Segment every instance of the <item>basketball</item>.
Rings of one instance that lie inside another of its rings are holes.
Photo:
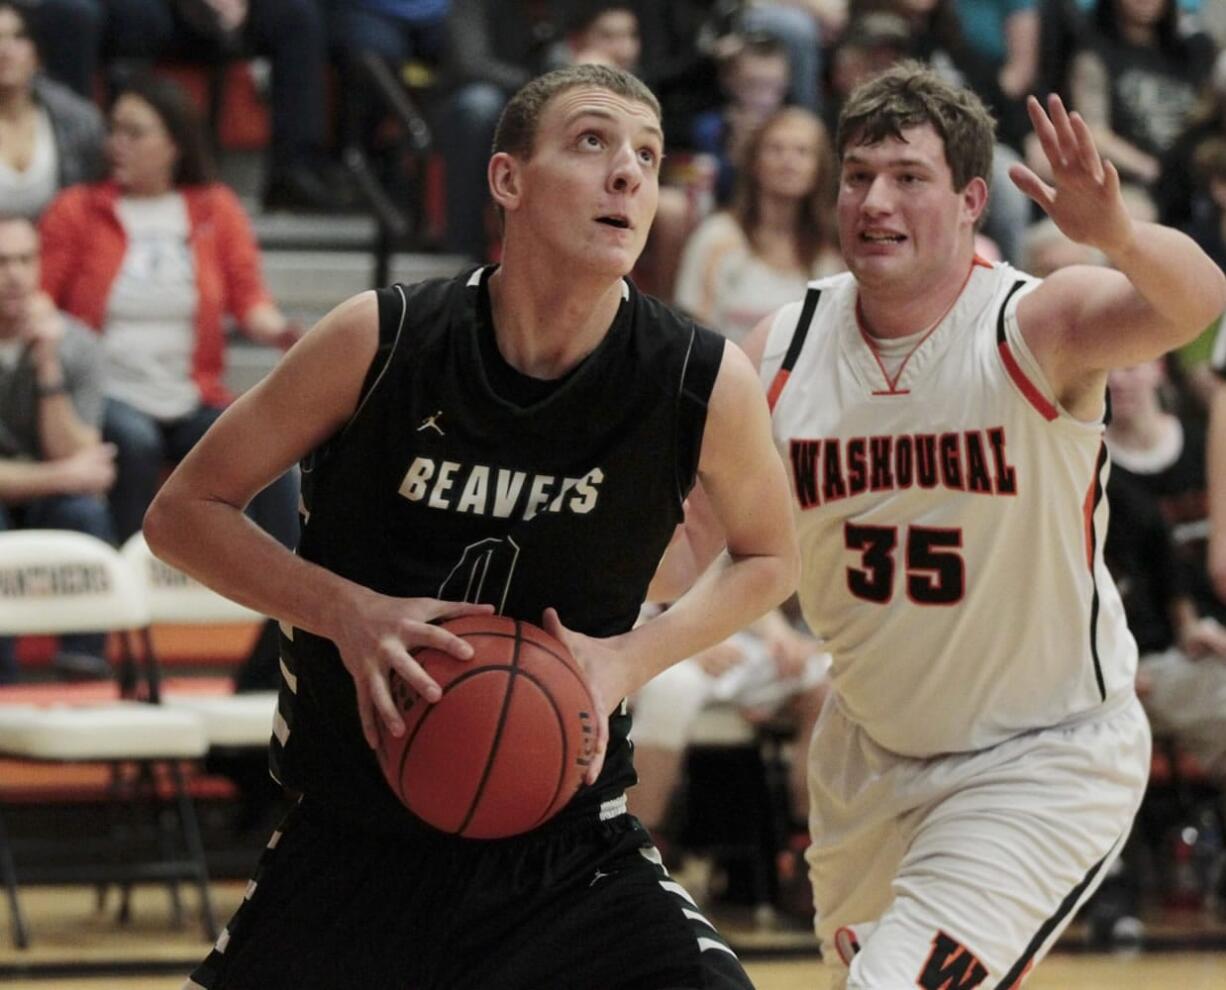
[[[392,695],[404,718],[405,732],[399,738],[381,730],[378,759],[390,787],[411,812],[440,831],[469,838],[492,839],[523,833],[547,821],[576,794],[591,759],[596,737],[595,708],[578,665],[564,645],[535,625],[505,617],[480,615],[443,622],[442,626],[472,645],[475,655],[465,662],[439,650],[423,649],[414,657],[443,690],[439,701],[427,704],[401,677],[391,676]]]

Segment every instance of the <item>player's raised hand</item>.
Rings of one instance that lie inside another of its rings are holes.
[[[393,598],[363,589],[364,593],[356,607],[346,610],[345,621],[333,638],[345,666],[354,680],[358,712],[366,741],[373,750],[378,744],[377,719],[395,737],[404,733],[404,723],[390,691],[389,674],[393,671],[426,701],[433,703],[441,697],[441,689],[413,657],[413,651],[426,647],[446,652],[462,660],[472,659],[472,647],[463,640],[435,623],[440,620],[493,612],[492,605],[449,602],[428,598]]]
[[[1064,234],[1074,241],[1096,247],[1108,255],[1132,241],[1133,223],[1120,192],[1120,180],[1115,165],[1101,158],[1088,126],[1079,114],[1068,112],[1059,96],[1053,94],[1048,97],[1046,112],[1036,97],[1027,98],[1027,109],[1036,135],[1052,170],[1054,185],[1047,184],[1025,165],[1016,164],[1008,171],[1013,182],[1048,214]]]

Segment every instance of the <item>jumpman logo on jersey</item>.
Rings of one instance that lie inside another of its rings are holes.
[[[440,410],[434,414],[425,418],[417,429],[417,433],[427,429],[434,429],[440,436],[445,435],[444,432],[438,424],[438,420],[444,413]]]

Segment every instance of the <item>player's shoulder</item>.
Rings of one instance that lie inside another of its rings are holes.
[[[841,312],[854,305],[856,290],[855,278],[850,272],[844,271],[809,281],[803,295],[776,310],[771,321],[766,347],[768,353],[781,349],[786,350],[793,336],[802,329],[801,324],[808,323],[803,329],[807,334],[820,314],[822,322],[826,322],[829,314]]]
[[[726,341],[724,336],[650,295],[640,292],[628,283],[629,289],[628,301],[631,307],[631,336],[642,374],[653,379],[669,392],[675,388],[680,376],[690,383],[697,381],[713,382],[722,362]]]
[[[440,335],[473,308],[473,301],[467,297],[480,285],[483,268],[463,270],[453,275],[429,278],[407,283],[396,283],[374,290],[381,337],[411,329],[415,338],[421,341]]]
[[[671,350],[677,349],[688,350],[697,342],[708,348],[718,344],[721,349],[725,338],[717,332],[696,321],[685,313],[646,293],[642,292],[627,282],[629,288],[628,301],[632,308],[633,331],[657,346]]]

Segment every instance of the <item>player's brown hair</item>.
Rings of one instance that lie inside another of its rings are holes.
[[[578,64],[555,70],[534,79],[521,88],[511,99],[501,114],[494,137],[493,153],[505,152],[524,159],[531,156],[540,119],[548,103],[559,94],[570,89],[583,86],[597,87],[645,105],[660,119],[661,113],[659,102],[649,88],[637,77],[613,67],[593,64]]]
[[[942,139],[946,158],[951,170],[954,190],[961,192],[974,177],[982,178],[989,186],[995,139],[995,120],[978,96],[970,90],[953,86],[923,64],[914,60],[904,60],[854,89],[840,113],[835,150],[841,162],[848,146],[873,145],[887,138],[901,139],[903,129],[930,124]]]

